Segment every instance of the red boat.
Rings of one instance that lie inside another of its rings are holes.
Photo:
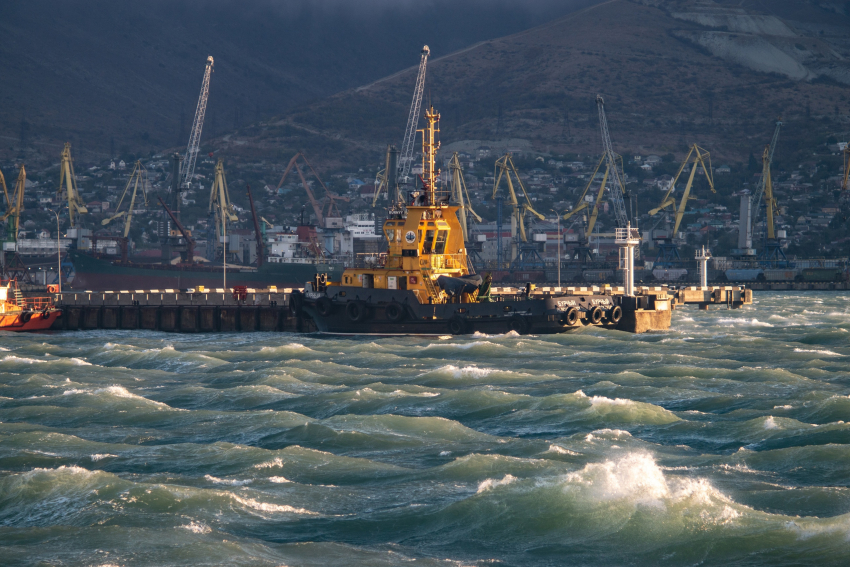
[[[0,331],[35,331],[49,329],[57,318],[61,316],[61,312],[54,304],[52,297],[23,297],[16,280],[0,281]],[[47,286],[49,291],[54,286]]]

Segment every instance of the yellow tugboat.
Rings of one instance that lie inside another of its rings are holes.
[[[406,203],[395,203],[382,229],[389,245],[386,253],[364,257],[361,266],[346,269],[338,282],[329,282],[324,274],[306,284],[304,293],[293,293],[291,301],[292,309],[298,314],[306,313],[314,320],[319,331],[330,333],[418,334],[464,334],[476,332],[558,333],[588,325],[616,325],[623,312],[612,296],[604,295],[534,297],[527,292],[511,298],[489,296],[490,279],[475,275],[467,256],[461,225],[457,214],[459,207],[450,203],[450,191],[439,185],[440,172],[435,168],[440,116],[432,107],[425,112],[426,128],[421,130],[423,170],[420,187],[408,193]]]

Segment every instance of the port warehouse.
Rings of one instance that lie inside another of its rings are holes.
[[[307,314],[293,311],[290,305],[290,298],[296,289],[239,290],[218,288],[201,292],[191,292],[171,289],[163,290],[129,290],[102,292],[86,291],[55,294],[55,303],[62,311],[62,316],[54,323],[53,330],[136,329],[171,332],[316,332],[316,325]],[[694,304],[706,309],[711,305],[737,308],[752,303],[752,290],[734,286],[686,287],[679,289],[656,286],[636,288],[633,310],[659,310],[669,323],[669,313],[678,306]],[[531,296],[562,295],[576,296],[602,294],[623,298],[624,288],[608,286],[542,287],[531,291]],[[523,288],[495,287],[490,290],[494,301],[515,299],[523,294]]]

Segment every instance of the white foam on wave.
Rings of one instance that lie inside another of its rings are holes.
[[[182,529],[184,529],[197,534],[206,534],[211,532],[211,528],[205,524],[199,522],[193,521],[186,525],[177,526]]]
[[[785,404],[787,405],[777,405],[772,409],[793,409],[793,406],[789,405]]]
[[[485,368],[480,368],[476,366],[467,366],[460,368],[453,365],[446,365],[436,369],[436,372],[446,372],[451,374],[454,378],[459,379],[465,377],[471,377],[476,379],[485,377],[493,372],[493,369]]]
[[[548,453],[552,453],[566,455],[577,456],[581,454],[553,444],[550,444],[548,449],[544,452]]]
[[[222,479],[208,474],[203,477],[207,480],[216,484],[223,484],[235,486],[239,486],[249,484],[254,481],[250,479],[245,480],[229,479]]]
[[[744,325],[754,327],[774,328],[774,325],[759,320],[755,318],[750,319],[742,318],[720,318],[716,321],[718,325],[724,325],[728,327],[735,327]]]
[[[102,454],[94,454],[90,455],[90,459],[94,462],[96,462],[106,458],[115,458],[118,456],[117,455],[106,453]]]
[[[626,454],[618,458],[598,463],[590,463],[578,471],[567,474],[562,479],[563,489],[595,504],[619,501],[639,506],[665,511],[670,507],[686,500],[702,508],[699,515],[702,521],[717,524],[724,524],[734,521],[741,513],[731,506],[735,504],[712,486],[706,479],[682,478],[674,477],[668,479],[650,453],[640,451]]]
[[[821,355],[830,356],[845,356],[840,353],[838,353],[829,350],[809,349],[794,348],[793,352],[802,353],[813,353]]]
[[[764,429],[768,430],[779,429],[779,424],[775,420],[773,416],[768,416],[765,420],[763,424]]]
[[[290,513],[306,515],[319,515],[318,513],[302,508],[259,501],[251,498],[243,498],[231,493],[226,493],[229,497],[244,507],[263,512],[278,513]]]
[[[479,484],[476,493],[479,494],[488,490],[494,489],[494,488],[510,484],[516,481],[518,479],[511,474],[506,474],[501,480],[491,479],[490,478],[486,479]]]
[[[268,479],[267,480],[273,483],[281,484],[285,483],[289,483],[293,482],[289,480],[284,477],[280,476],[271,476],[273,477],[268,477]]]
[[[500,346],[488,341],[474,341],[467,343],[460,343],[442,344],[432,343],[425,346],[424,349],[435,348],[455,348],[459,349],[466,350],[473,348],[477,346]],[[454,338],[452,335],[450,338]]]
[[[257,464],[252,467],[258,469],[271,468],[278,468],[283,467],[283,460],[279,457],[277,457],[272,460]]]
[[[164,403],[149,399],[130,392],[125,387],[115,385],[105,387],[92,390],[88,389],[78,389],[76,388],[63,391],[63,395],[91,395],[106,394],[121,398],[143,401],[147,404],[151,404],[162,409],[167,409],[175,411],[186,411],[173,408]]]
[[[586,435],[585,438],[586,441],[592,441],[596,439],[612,437],[618,438],[623,437],[632,437],[631,433],[623,430],[615,429],[603,428],[605,429],[596,430]]]

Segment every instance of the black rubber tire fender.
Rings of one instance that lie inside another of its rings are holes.
[[[316,304],[316,310],[319,315],[323,317],[329,316],[333,311],[333,305],[331,301],[328,297],[323,296],[317,299]]]
[[[590,310],[589,317],[591,324],[599,324],[603,317],[603,311],[601,307],[597,305]]]
[[[609,321],[615,324],[621,320],[623,313],[622,307],[618,305],[612,308],[609,312],[608,317]]]
[[[575,326],[579,322],[580,318],[580,313],[577,307],[569,307],[563,315],[561,319],[562,324],[566,324],[570,326]]]
[[[385,308],[385,315],[388,321],[396,323],[402,321],[405,317],[405,310],[404,306],[394,301],[388,304]]]
[[[508,323],[508,327],[510,331],[514,331],[520,334],[526,334],[529,329],[528,323],[524,317],[520,316],[513,316]]]
[[[289,301],[289,305],[290,311],[294,314],[299,314],[301,309],[303,298],[302,294],[299,290],[294,290],[290,295]]]
[[[366,319],[368,311],[365,301],[349,301],[346,306],[346,315],[351,322],[360,322]]]
[[[23,313],[20,317],[23,323],[28,323],[31,319],[33,314],[29,312],[25,312],[27,313]]]
[[[453,316],[450,320],[448,324],[448,329],[452,335],[458,335],[465,334],[467,330],[467,322],[463,318],[458,316]]]

